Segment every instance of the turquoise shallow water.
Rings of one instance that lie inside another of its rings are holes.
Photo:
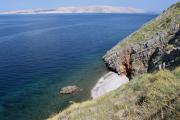
[[[66,14],[62,15],[55,14],[51,15],[0,15],[0,91],[0,120],[39,120],[44,119],[68,106],[70,101],[82,101],[90,98],[90,90],[101,76],[107,72],[107,71],[101,59],[105,52],[126,36],[136,30],[143,24],[156,16],[157,15],[117,14]],[[67,85],[76,85],[83,89],[83,91],[79,93],[71,95],[63,96],[59,94],[60,88]]]

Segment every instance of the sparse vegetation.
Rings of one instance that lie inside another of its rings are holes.
[[[180,2],[176,3],[176,4],[171,6],[167,11],[161,14],[161,15],[142,26],[139,30],[131,34],[131,35],[124,39],[118,44],[113,48],[120,48],[127,45],[131,43],[131,44],[136,43],[142,41],[144,41],[158,32],[162,32],[160,31],[164,30],[169,27],[173,19],[176,19],[176,17],[180,17]],[[180,21],[177,20],[177,23],[173,23],[176,24],[180,24]]]
[[[165,50],[168,51],[174,48],[175,47],[171,44],[167,44],[169,45],[166,45]]]
[[[80,103],[75,103],[65,110],[55,115],[47,120],[161,120],[159,119],[166,120],[178,120],[180,117],[180,67],[178,67],[172,71],[168,70],[164,70],[156,71],[153,73],[147,73],[141,74],[137,76],[127,84],[126,84],[115,90],[109,93],[94,100],[91,100]],[[132,44],[138,42],[143,41],[157,33],[167,29],[175,18],[180,16],[180,1],[178,3],[172,6],[165,12],[158,17],[146,24],[138,31],[132,34],[126,38],[114,47],[114,49],[120,49],[128,44]],[[175,46],[168,44],[165,49],[168,50],[173,48]],[[180,25],[180,21],[177,20],[178,23],[174,23],[177,25]]]
[[[122,87],[110,93],[95,100],[92,100],[81,103],[75,103],[68,108],[64,111],[48,119],[51,120],[60,120],[64,118],[68,118],[68,120],[114,120],[125,119],[130,120],[153,119],[157,120],[161,119],[174,120],[180,117],[180,79],[180,66],[173,71],[166,70],[162,70],[158,72],[150,74],[143,74],[137,77]]]

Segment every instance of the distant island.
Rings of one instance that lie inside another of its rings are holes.
[[[8,11],[0,11],[0,14],[43,14],[60,13],[144,13],[146,12],[142,9],[127,7],[122,7],[106,6],[88,6],[84,7],[64,7],[48,9],[40,9],[24,10]]]

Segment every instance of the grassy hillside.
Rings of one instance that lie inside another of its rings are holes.
[[[176,53],[178,53],[178,49],[179,44],[179,40],[175,39],[179,39],[180,25],[180,2],[177,2],[177,3],[171,6],[156,18],[145,24],[138,30],[127,37],[121,41],[111,49],[107,51],[105,55],[103,56],[103,60],[108,68],[113,71],[117,72],[120,74],[126,74],[131,78],[137,75],[137,74],[155,70],[159,69],[162,65],[163,63],[166,68],[173,64],[170,62],[176,60],[171,60],[164,57],[162,56],[168,56],[166,52],[164,51],[173,51],[174,47],[177,49]],[[174,59],[174,57],[178,56],[180,55],[173,55],[171,54],[169,58]]]
[[[129,83],[118,89],[110,93],[95,100],[92,100],[80,103],[75,103],[67,109],[60,113],[48,119],[49,120],[121,120],[119,119],[126,120],[134,120],[149,119],[160,120],[158,119],[177,120],[180,116],[180,67],[179,67],[172,71],[164,70],[151,74],[143,74],[130,81]]]
[[[106,95],[93,100],[86,101],[81,103],[75,103],[65,110],[55,115],[47,120],[153,120],[161,120],[159,119],[168,120],[178,120],[180,117],[180,67],[178,67],[172,71],[166,70],[161,70],[157,72],[153,73],[145,73],[137,76],[133,79],[127,84],[123,86],[118,89],[106,94]],[[126,45],[135,43],[146,40],[153,36],[158,32],[160,32],[164,30],[167,31],[167,29],[172,28],[169,26],[175,26],[180,25],[180,21],[178,21],[180,17],[180,2],[176,3],[178,4],[173,5],[165,12],[153,20],[141,27],[137,32],[133,33],[115,46],[112,50],[117,48],[120,49]],[[172,44],[165,47],[168,50],[173,48]]]
[[[137,31],[133,33],[126,38],[114,47],[114,49],[123,47],[129,44],[131,44],[139,42],[144,40],[144,41],[158,32],[162,32],[160,31],[165,30],[168,28],[169,28],[170,24],[172,23],[174,19],[179,19],[180,15],[180,2],[177,3],[173,5],[164,12],[161,15],[154,19],[144,25]],[[180,21],[176,20],[176,23],[173,24],[180,24]]]

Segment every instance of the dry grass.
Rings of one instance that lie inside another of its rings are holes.
[[[80,103],[76,103],[72,105],[64,111],[48,119],[49,120],[118,120],[125,119],[129,120],[154,119],[171,119],[175,120],[179,117],[180,109],[179,97],[180,93],[180,66],[173,71],[163,70],[156,73],[150,74],[144,74],[137,77],[133,80],[127,84],[116,90],[110,93],[95,100],[92,100]]]
[[[124,39],[113,48],[114,49],[118,48],[118,49],[127,45],[139,42],[144,41],[153,36],[158,32],[160,32],[168,28],[169,28],[170,25],[172,21],[174,21],[175,17],[177,19],[176,22],[176,24],[180,24],[180,20],[179,22],[178,17],[180,14],[180,2],[176,3],[178,4],[173,5],[165,12],[161,14],[161,15],[154,19],[144,25],[137,31],[133,33]]]
[[[56,115],[52,116],[47,120],[142,120],[146,119],[153,120],[151,119],[158,120],[162,119],[165,120],[175,120],[180,118],[180,101],[179,103],[180,97],[180,66],[173,71],[163,70],[158,72],[150,74],[143,74],[138,76],[127,84],[118,89],[107,94],[94,100],[92,100],[80,103],[75,103],[65,110]],[[114,47],[114,49],[118,48],[118,49],[131,43],[134,43],[145,40],[149,37],[162,30],[166,29],[170,24],[172,19],[180,15],[180,1],[176,5],[174,5],[161,15],[143,26],[140,30],[132,34],[126,38],[120,43]],[[172,47],[171,45],[167,47]]]

